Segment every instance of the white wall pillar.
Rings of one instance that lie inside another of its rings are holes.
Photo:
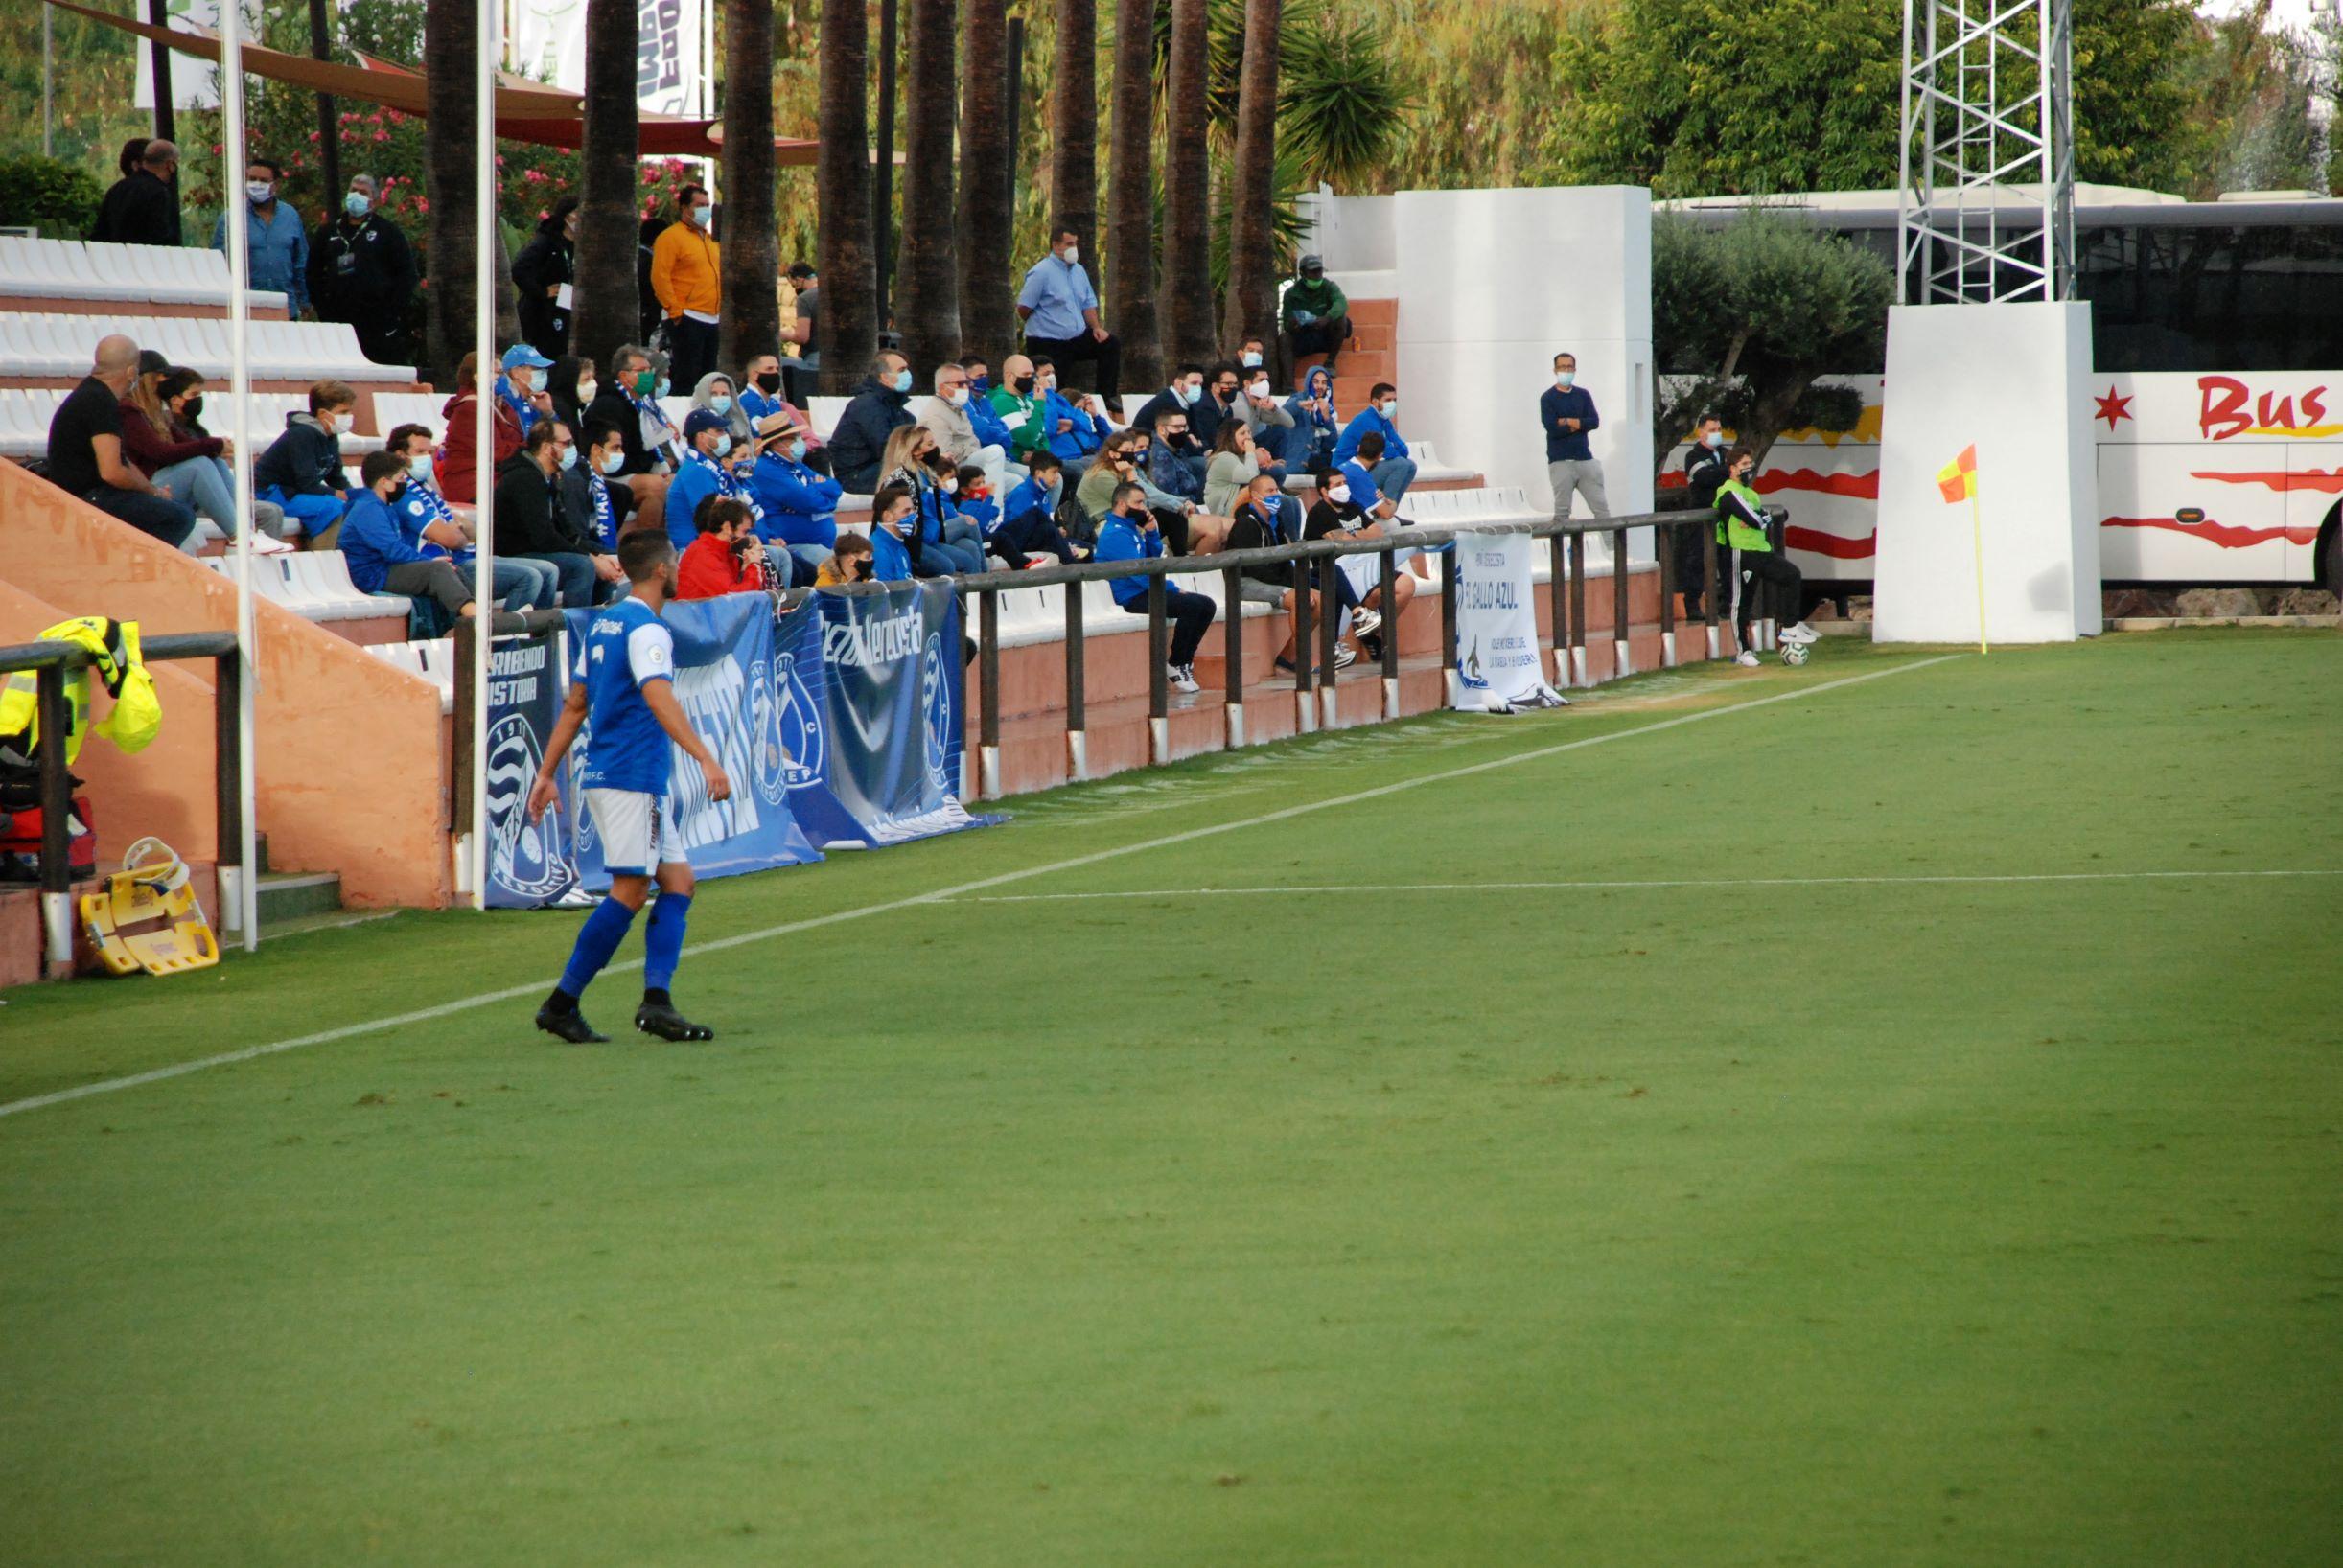
[[[1891,311],[1882,433],[1873,636],[1881,642],[1979,642],[1981,588],[1976,532],[1982,532],[1983,629],[1991,643],[2061,641],[2102,629],[2096,461],[2085,385],[2093,373],[2088,304],[2030,302],[1988,305],[1898,306]],[[1977,449],[1977,531],[1967,503],[1947,501],[1938,487],[1938,473],[1971,444]]]

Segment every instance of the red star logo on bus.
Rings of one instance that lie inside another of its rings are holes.
[[[2095,397],[2097,411],[2094,417],[2105,420],[2111,432],[2119,420],[2130,419],[2129,405],[2133,399],[2127,396],[2119,396],[2112,383],[2107,394]]]

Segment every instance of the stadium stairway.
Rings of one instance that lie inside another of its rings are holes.
[[[439,907],[450,896],[446,739],[439,694],[429,680],[380,658],[264,596],[256,596],[258,764],[256,825],[268,835],[276,869],[303,875],[338,874],[342,899],[354,907]],[[101,613],[139,621],[149,633],[233,630],[237,593],[228,578],[97,511],[12,464],[0,463],[0,556],[10,563],[0,601],[0,641],[29,641],[44,627],[75,614]],[[191,863],[214,861],[212,692],[209,668],[169,663],[157,667],[165,715],[160,737],[148,750],[128,758],[94,741],[78,762],[98,819],[100,865],[115,862],[131,841],[150,832],[166,839]]]

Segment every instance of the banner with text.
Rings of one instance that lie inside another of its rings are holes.
[[[878,846],[998,820],[969,814],[959,801],[963,739],[962,634],[957,596],[944,582],[907,584],[872,596],[816,593],[823,621],[822,638],[826,790],[853,827],[819,842]]]
[[[1544,680],[1532,586],[1533,539],[1527,534],[1459,534],[1449,565],[1456,574],[1455,708],[1472,711],[1508,712],[1561,703],[1562,699]]]
[[[671,809],[685,858],[699,877],[714,877],[819,860],[821,856],[800,826],[788,801],[786,757],[772,686],[775,627],[769,599],[760,594],[670,603],[661,614],[675,640],[674,691],[691,726],[717,756],[733,787],[726,801],[709,800],[704,771],[680,749],[672,750]],[[597,890],[609,885],[590,814],[577,813],[570,840],[582,886]],[[578,664],[592,611],[573,611],[568,616],[573,681],[584,678]],[[591,736],[590,726],[570,750],[565,784],[573,792]]]
[[[486,768],[489,831],[486,903],[493,908],[536,908],[560,900],[577,887],[578,877],[570,850],[570,803],[568,795],[539,822],[530,822],[524,808],[559,712],[564,691],[556,636],[499,639],[491,650]]]

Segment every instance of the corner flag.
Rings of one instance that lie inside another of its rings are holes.
[[[1937,478],[1942,497],[1948,505],[1967,501],[1971,511],[1976,565],[1981,655],[1989,652],[1985,621],[1985,596],[1978,486],[1976,446],[1972,443],[1961,450],[1955,459],[1939,470]]]
[[[1973,443],[1964,449],[1954,460],[1939,470],[1937,479],[1945,503],[1958,504],[1965,500],[1975,500],[1977,494],[1976,468],[1976,449]]]

